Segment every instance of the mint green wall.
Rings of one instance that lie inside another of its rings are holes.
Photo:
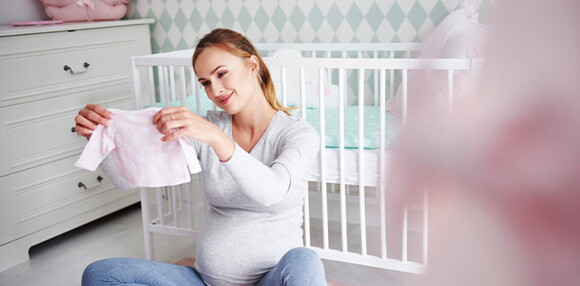
[[[157,22],[151,27],[153,52],[162,52],[183,49],[193,48],[198,39],[213,28],[222,27],[230,28],[243,33],[253,42],[407,42],[424,40],[439,22],[458,5],[459,0],[392,0],[380,1],[358,0],[322,1],[306,0],[133,0],[130,5],[127,17],[131,19],[154,18]],[[483,8],[482,0],[471,0],[474,6]]]

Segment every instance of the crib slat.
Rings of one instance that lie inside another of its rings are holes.
[[[389,93],[390,97],[394,97],[396,96],[395,91],[395,71],[394,69],[390,69],[389,74]],[[394,59],[395,58],[395,54],[393,50],[392,52],[389,52],[389,54],[390,58]]]
[[[163,78],[164,84],[163,99],[163,103],[167,106],[168,106],[170,101],[171,101],[171,83],[169,79],[170,73],[169,69],[171,68],[167,66],[163,66]]]
[[[385,112],[380,112],[379,143],[379,200],[381,243],[381,258],[387,258],[386,228],[385,207],[385,195],[386,183],[385,176],[386,172],[385,159]],[[380,99],[379,110],[385,110],[386,92],[386,86],[385,82],[386,76],[386,70],[382,69],[380,71]]]
[[[154,71],[153,67],[148,67],[147,80],[150,84],[149,85],[149,104],[152,105],[153,105],[154,102],[156,102],[156,95],[154,83]],[[143,107],[141,106],[137,107],[139,108]]]
[[[180,85],[179,101],[180,101],[183,106],[185,104],[185,100],[187,96],[187,85],[185,73],[185,68],[182,66],[180,66],[178,70],[178,78]]]
[[[345,69],[338,69],[339,79],[339,151],[340,185],[340,198],[341,220],[341,226],[342,248],[343,252],[348,252],[347,235],[347,225],[346,202],[346,192],[345,188],[346,184],[345,173],[345,145],[344,138],[345,134],[344,125],[345,124],[344,120],[345,88],[346,88],[345,79]]]
[[[326,144],[325,140],[326,136],[325,127],[325,104],[324,100],[325,96],[319,96],[320,137],[320,141],[321,177],[322,213],[323,235],[323,249],[329,249],[328,226],[328,211],[327,200],[326,161],[326,154],[325,150]],[[319,89],[319,94],[322,95],[324,94],[324,69],[320,67],[319,72],[319,78],[320,82]]]
[[[361,253],[363,256],[367,255],[366,230],[366,221],[365,198],[365,190],[364,177],[365,173],[364,147],[364,81],[364,69],[359,69],[358,94],[358,114],[359,120],[358,131],[359,147],[358,145],[359,157],[359,209],[360,226],[361,248]]]
[[[155,102],[155,80],[153,74],[154,74],[153,67],[151,66],[149,67],[147,67],[147,81],[149,84],[149,91],[148,95],[149,103],[151,103]],[[141,108],[148,102],[143,102],[136,108]]]
[[[306,119],[306,86],[305,73],[305,69],[300,67],[299,71],[300,81],[300,101],[301,115],[303,119]]]
[[[157,69],[158,73],[159,91],[159,98],[160,102],[166,102],[166,98],[165,100],[166,95],[166,91],[165,72],[165,68],[162,66],[158,66]]]
[[[176,100],[176,92],[175,75],[174,66],[169,66],[168,69],[168,76],[167,78],[169,90],[170,101]],[[169,103],[171,102],[167,102],[167,106],[169,106]]]
[[[179,227],[178,217],[177,200],[177,190],[176,186],[170,186],[169,189],[170,198],[171,206],[170,211],[171,209],[173,220],[173,224],[175,227]]]
[[[155,188],[156,192],[156,198],[157,216],[160,224],[164,225],[165,223],[164,215],[163,210],[163,203],[162,192],[161,188]]]
[[[141,85],[140,72],[139,68],[135,64],[135,59],[131,57],[131,66],[132,86],[131,84],[133,94],[141,94]],[[133,96],[133,108],[136,109],[140,109],[142,105],[142,101],[141,103],[142,98],[139,96]]]
[[[154,253],[153,242],[153,234],[150,230],[151,221],[150,208],[151,207],[149,199],[149,194],[147,188],[140,188],[140,193],[141,207],[143,230],[144,237],[145,253],[146,259],[153,260],[155,259]]]
[[[163,75],[164,71],[164,67],[162,66],[158,66],[157,69],[158,84],[159,102],[163,102],[164,101],[163,99],[165,92],[165,81]]]
[[[408,111],[408,74],[406,69],[401,70],[401,77],[402,97],[402,122],[403,126],[405,126],[407,121]]]
[[[281,78],[281,97],[282,105],[285,106],[286,106],[287,98],[287,85],[286,76],[287,74],[286,67],[282,67],[280,68]]]
[[[306,247],[309,247],[311,244],[311,240],[310,236],[311,231],[310,226],[310,214],[309,193],[307,188],[304,199],[304,242]],[[306,99],[305,76],[305,72],[304,68],[300,68],[299,70],[300,80],[299,78],[300,84],[300,99],[301,117],[306,121]]]
[[[374,79],[374,85],[373,89],[374,95],[374,99],[373,103],[376,107],[379,103],[379,70],[377,69],[375,69],[373,73]],[[379,51],[374,51],[373,54],[373,58],[375,58],[375,59],[379,57],[378,52]]]
[[[193,189],[192,182],[185,185],[186,194],[186,198],[187,202],[186,201],[188,223],[188,227],[189,229],[193,229],[193,200],[192,195]]]
[[[177,209],[180,210],[182,209],[182,205],[183,201],[182,196],[182,189],[183,185],[179,185],[178,187],[177,185],[177,202],[178,204]]]
[[[304,244],[307,248],[311,246],[311,236],[310,215],[310,208],[309,197],[309,193],[308,188],[305,193],[304,200]]]

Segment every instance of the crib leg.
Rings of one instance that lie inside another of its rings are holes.
[[[143,229],[144,239],[145,253],[146,259],[151,260],[155,260],[154,252],[153,243],[153,233],[149,229],[151,221],[150,216],[150,206],[148,194],[147,190],[144,188],[140,188],[141,208]]]

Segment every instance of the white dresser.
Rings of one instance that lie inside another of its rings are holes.
[[[130,78],[130,56],[151,54],[149,25],[153,19],[84,23],[73,23],[50,26],[21,28],[0,27],[0,271],[29,260],[28,249],[34,245],[139,201],[139,192],[115,190],[99,171],[90,172],[73,167],[86,142],[74,132],[74,118],[78,111],[88,103],[95,103],[110,107],[132,109]]]

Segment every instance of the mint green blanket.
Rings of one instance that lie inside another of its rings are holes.
[[[380,145],[380,108],[377,106],[364,106],[364,149],[377,149]],[[359,140],[358,136],[359,122],[358,106],[346,106],[344,112],[344,144],[345,148],[352,149],[359,147]],[[339,148],[339,112],[338,108],[325,108],[325,140],[327,148]],[[385,148],[390,148],[399,128],[400,118],[384,110],[385,115]],[[306,108],[306,115],[307,120],[320,134],[320,112],[318,108]]]

